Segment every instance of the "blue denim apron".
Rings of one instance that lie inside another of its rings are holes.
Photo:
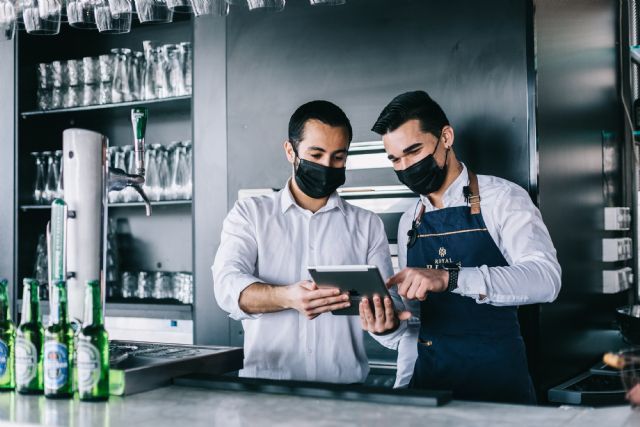
[[[487,304],[478,304],[475,299],[444,291],[440,293],[430,293],[421,305],[421,325],[418,344],[418,356],[410,386],[414,388],[452,390],[454,399],[536,404],[535,393],[528,370],[525,346],[521,336],[516,307],[500,307]],[[509,266],[507,262],[496,245],[488,231],[479,209],[479,200],[476,213],[468,206],[446,208],[422,214],[417,230],[418,237],[413,247],[408,248],[407,267],[435,268],[444,263],[454,263],[464,267],[477,267],[485,265],[489,267]],[[477,188],[477,178],[470,173],[471,180],[476,180],[473,187]]]

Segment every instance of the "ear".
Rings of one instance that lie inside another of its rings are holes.
[[[289,163],[294,164],[295,160],[295,153],[293,149],[292,143],[291,143],[287,140],[285,140],[283,146],[287,159]]]
[[[455,136],[453,128],[448,125],[443,128],[442,133],[443,142],[446,148],[450,149],[453,147]]]

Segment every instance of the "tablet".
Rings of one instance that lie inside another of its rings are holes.
[[[364,265],[343,265],[341,266],[318,266],[308,267],[308,270],[315,283],[320,287],[333,286],[339,288],[341,291],[349,293],[350,297],[351,306],[343,309],[333,311],[332,314],[337,315],[359,315],[359,304],[362,297],[367,297],[371,300],[374,294],[378,294],[382,298],[389,295],[387,289],[380,273],[376,266]]]

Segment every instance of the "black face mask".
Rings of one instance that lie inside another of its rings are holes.
[[[428,195],[440,189],[446,177],[447,168],[446,163],[449,150],[447,149],[444,166],[440,168],[435,161],[434,154],[439,144],[440,140],[438,140],[434,152],[415,164],[403,170],[395,171],[399,180],[413,191],[421,195]]]
[[[298,165],[295,171],[295,179],[298,186],[306,195],[312,198],[317,199],[325,198],[334,192],[339,187],[344,184],[346,179],[345,172],[346,168],[332,168],[309,161],[300,158],[296,151],[296,156],[299,160]]]

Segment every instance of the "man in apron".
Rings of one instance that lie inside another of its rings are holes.
[[[383,111],[372,130],[383,136],[386,151],[400,181],[421,196],[416,206],[405,213],[400,222],[398,236],[400,272],[387,281],[392,295],[400,294],[414,318],[419,317],[419,328],[411,328],[411,314],[406,311],[396,314],[392,300],[374,297],[374,310],[364,300],[360,306],[361,324],[383,344],[398,349],[398,380],[412,369],[410,388],[451,390],[457,399],[523,403],[536,403],[535,394],[527,367],[526,353],[518,322],[517,305],[554,301],[560,289],[561,271],[552,242],[539,212],[523,189],[506,180],[490,176],[477,176],[458,161],[453,150],[454,131],[441,107],[423,91],[400,94]]]

